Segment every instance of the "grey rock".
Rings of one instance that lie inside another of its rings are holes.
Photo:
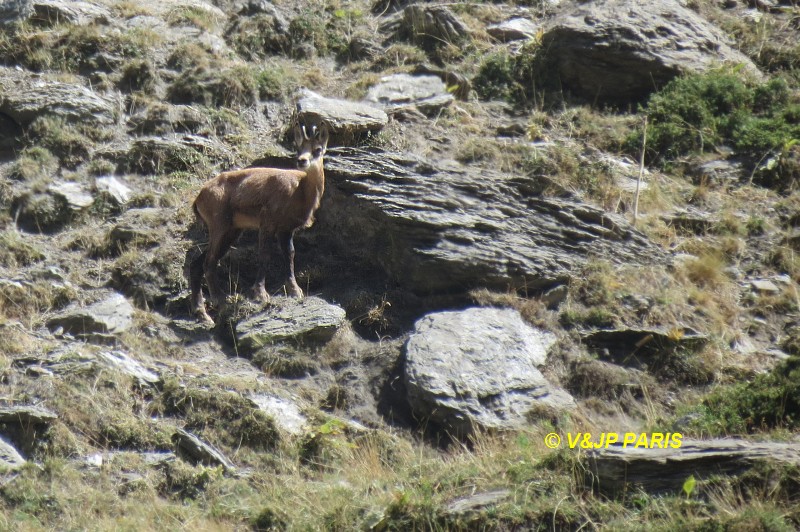
[[[208,138],[198,135],[183,135],[174,134],[161,136],[137,138],[127,146],[127,152],[121,155],[121,163],[123,168],[128,171],[144,174],[164,174],[174,172],[186,172],[203,173],[208,171],[207,164],[212,164],[220,167],[229,168],[236,166],[236,157],[229,147],[219,140],[214,138]]]
[[[562,284],[592,256],[602,256],[616,264],[666,263],[666,254],[635,229],[622,217],[607,213],[569,197],[559,198],[546,197],[539,194],[541,183],[533,176],[511,176],[487,169],[427,159],[410,154],[348,148],[332,150],[326,160],[326,192],[314,232],[307,235],[308,239],[320,238],[320,245],[331,246],[350,262],[382,269],[391,279],[419,294],[461,293],[472,288],[492,288],[505,290],[510,286],[526,286],[535,290]]]
[[[366,96],[366,100],[382,106],[388,114],[413,108],[427,114],[435,113],[454,102],[454,96],[448,92],[444,83],[438,76],[424,75],[394,74],[382,78],[378,84],[370,88]]]
[[[339,99],[327,98],[306,89],[300,93],[297,105],[298,113],[301,117],[318,118],[326,121],[335,135],[345,138],[352,137],[368,132],[380,131],[388,122],[388,116],[383,110],[369,103],[362,103]]]
[[[775,294],[780,293],[780,289],[775,283],[770,280],[766,279],[755,279],[750,281],[750,285],[754,291],[761,293],[771,294]]]
[[[698,14],[676,0],[644,3],[633,0],[603,0],[595,2],[579,2],[555,17],[548,25],[544,33],[542,43],[551,68],[545,68],[544,72],[573,93],[594,102],[625,102],[643,98],[675,77],[683,73],[706,71],[722,63],[740,64],[757,78],[761,74],[751,60],[733,48],[721,31]]]
[[[454,44],[462,41],[469,36],[469,29],[447,6],[419,4],[412,4],[404,9],[401,30],[412,37],[414,41],[438,44],[444,42]]]
[[[35,0],[33,4],[34,12],[31,19],[37,23],[50,25],[67,23],[77,25],[87,25],[91,23],[107,23],[111,18],[111,13],[109,9],[100,3],[78,0]]]
[[[508,309],[472,308],[462,311],[431,314],[418,321],[407,343],[404,377],[410,404],[417,416],[439,423],[458,435],[469,434],[476,426],[488,429],[511,429],[526,425],[528,415],[539,406],[560,410],[575,408],[575,402],[568,393],[550,384],[536,367],[545,363],[548,349],[557,341],[553,334],[536,329],[525,323],[516,311]]]
[[[16,22],[20,22],[28,19],[33,14],[33,2],[30,0],[5,0],[0,5],[0,27],[8,25]]]
[[[296,403],[290,400],[275,395],[265,394],[255,394],[248,397],[259,409],[272,417],[276,425],[282,430],[287,433],[295,436],[304,434],[307,424],[307,418],[301,413],[300,409]]]
[[[155,385],[161,381],[161,377],[155,372],[145,367],[139,362],[122,351],[109,351],[107,352],[102,352],[98,354],[98,360],[110,367],[118,370],[130,376],[143,385]]]
[[[105,194],[112,199],[117,206],[125,205],[130,199],[132,191],[125,183],[113,176],[104,176],[102,177],[97,177],[95,181],[95,187],[97,191]]]
[[[529,19],[518,17],[496,24],[491,25],[487,27],[487,33],[496,39],[505,42],[520,40],[528,40],[534,38],[540,28]]]
[[[747,173],[742,162],[728,159],[719,159],[717,160],[708,161],[698,165],[690,170],[694,183],[700,185],[713,186],[717,186],[736,183],[744,179]]]
[[[47,425],[58,417],[56,414],[42,407],[27,405],[13,405],[9,406],[0,406],[0,423],[11,423],[25,426],[34,425]]]
[[[128,330],[133,325],[133,307],[122,294],[114,293],[109,296],[84,308],[69,308],[59,315],[48,320],[47,325],[51,330],[61,329],[63,333],[67,333],[79,337],[87,338],[112,336]]]
[[[25,465],[26,461],[25,459],[14,446],[7,442],[3,436],[0,436],[0,469],[13,470],[19,469]]]
[[[251,353],[265,345],[281,342],[315,343],[319,344],[327,342],[346,321],[345,310],[316,297],[306,297],[298,300],[291,298],[274,298],[270,306],[264,311],[250,316],[236,325],[236,343],[240,352]]]
[[[722,475],[740,475],[760,463],[772,463],[777,468],[796,467],[800,464],[800,446],[795,442],[758,442],[736,439],[693,440],[684,438],[677,447],[665,445],[651,448],[631,445],[623,446],[621,442],[604,448],[588,450],[584,458],[586,466],[591,473],[586,479],[603,479],[594,486],[607,495],[614,495],[634,485],[649,492],[664,493],[677,493],[690,474],[699,480]]]
[[[186,456],[193,461],[212,466],[222,466],[225,472],[232,473],[236,471],[236,466],[220,451],[213,446],[203,441],[196,436],[181,428],[177,428],[171,439],[176,446],[178,455]]]
[[[0,113],[4,113],[19,125],[25,127],[38,117],[46,115],[57,116],[69,121],[105,125],[116,123],[121,104],[117,97],[100,94],[82,85],[62,82],[47,74],[35,74],[7,67],[0,67]]]
[[[47,190],[51,193],[64,199],[68,208],[74,211],[81,211],[92,205],[95,198],[78,183],[72,182],[61,182],[49,185]]]
[[[487,492],[478,493],[456,499],[448,504],[445,509],[446,513],[453,515],[461,515],[468,514],[484,510],[506,500],[511,496],[512,492],[506,489],[500,489]]]

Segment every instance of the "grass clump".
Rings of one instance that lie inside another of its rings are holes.
[[[46,255],[39,249],[30,243],[18,232],[12,229],[7,229],[0,232],[0,266],[12,268],[24,267],[44,259]]]
[[[33,181],[48,178],[57,170],[58,162],[56,158],[50,151],[43,147],[39,146],[33,146],[23,149],[18,158],[13,163],[9,172],[9,177],[23,181]]]
[[[61,117],[44,115],[35,119],[29,127],[27,132],[29,139],[39,147],[48,151],[57,157],[66,168],[75,168],[88,159],[94,144],[93,139],[101,138],[103,132],[97,129],[93,130],[88,126],[71,123]],[[41,163],[52,164],[44,152],[39,151],[36,156]]]
[[[721,387],[711,392],[700,405],[693,409],[695,417],[689,425],[696,433],[712,436],[755,433],[779,429],[796,430],[800,423],[800,357],[793,356],[778,365],[769,373],[756,376],[752,381]]]
[[[652,96],[644,109],[650,119],[647,148],[647,160],[666,165],[685,155],[715,151],[722,145],[730,146],[739,155],[759,163],[773,156],[778,157],[770,170],[775,178],[782,180],[792,177],[780,163],[780,159],[800,138],[800,103],[784,79],[774,78],[762,83],[748,81],[731,71],[715,71],[707,73],[688,75],[674,80]],[[641,131],[631,135],[627,144],[630,155],[636,155],[641,147]]]
[[[233,48],[239,55],[248,60],[252,61],[266,58],[266,57],[287,52],[290,48],[289,43],[289,36],[282,29],[279,22],[275,17],[267,15],[258,15],[241,19],[231,28],[229,33]]]
[[[204,389],[197,387],[184,387],[175,381],[165,383],[163,391],[154,407],[164,414],[181,416],[185,419],[187,431],[212,431],[216,440],[232,449],[242,445],[258,450],[272,450],[278,442],[279,434],[273,420],[253,403],[236,393],[218,390]]]
[[[169,87],[167,91],[167,97],[172,103],[181,104],[198,103],[207,106],[221,106],[230,107],[252,105],[256,100],[257,90],[256,77],[252,69],[248,66],[221,67],[217,66],[210,68],[198,67],[182,73]]]
[[[537,97],[537,85],[542,89],[542,80],[540,75],[541,43],[537,41],[531,41],[522,48],[518,54],[512,54],[506,50],[501,51],[487,55],[481,64],[473,82],[473,87],[478,97],[484,100],[503,100],[515,105],[526,106],[533,104]]]

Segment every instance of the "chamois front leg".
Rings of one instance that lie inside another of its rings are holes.
[[[259,300],[263,303],[268,303],[270,299],[269,295],[266,290],[266,280],[269,256],[269,247],[274,234],[266,228],[262,226],[259,231],[258,246],[258,258],[259,264],[256,282],[253,286],[252,291],[253,298]]]
[[[294,231],[286,231],[279,235],[280,244],[288,270],[288,274],[286,282],[286,288],[288,295],[301,298],[304,296],[303,292],[296,281],[295,274],[294,260],[295,256],[295,250],[293,242]]]

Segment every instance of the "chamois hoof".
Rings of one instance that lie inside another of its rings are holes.
[[[303,298],[304,294],[303,290],[295,284],[293,285],[290,284],[285,287],[287,296],[298,298]]]
[[[195,315],[198,321],[208,326],[215,326],[215,322],[210,316],[205,309],[200,309],[195,312]]]

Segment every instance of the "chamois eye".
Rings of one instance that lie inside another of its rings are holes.
[[[315,148],[312,153],[315,158],[321,156],[322,154],[322,149],[320,148]]]

